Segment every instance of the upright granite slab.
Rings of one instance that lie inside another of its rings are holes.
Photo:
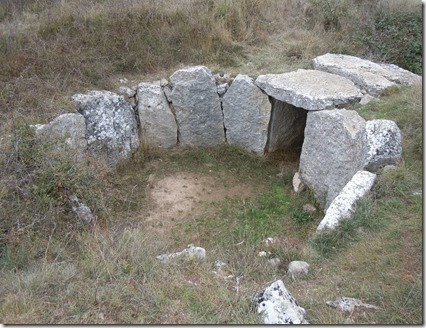
[[[328,110],[312,112],[308,113],[305,131],[305,137],[301,152],[299,171],[302,181],[313,190],[318,201],[321,206],[326,209],[329,205],[355,173],[363,167],[365,159],[366,149],[366,139],[365,120],[352,110],[338,109],[333,110]]]
[[[294,148],[302,145],[307,115],[307,111],[301,108],[298,108],[290,104],[274,99],[272,101],[272,109],[269,134],[269,141],[267,147],[267,152],[285,151],[290,148]]]
[[[387,88],[396,84],[406,84],[410,85],[416,83],[421,83],[421,77],[413,73],[403,69],[395,65],[376,63],[356,57],[347,55],[329,53],[317,57],[312,60],[312,65],[314,69],[339,75],[349,79],[362,89],[371,94],[378,94]]]
[[[261,75],[256,79],[255,84],[269,95],[275,99],[309,111],[314,110],[321,110],[361,100],[362,94],[352,81],[340,76],[320,71],[300,69],[294,72],[279,74],[273,74]]]
[[[258,154],[264,154],[268,136],[268,129],[271,113],[271,105],[269,101],[269,97],[262,92],[259,88],[255,86],[252,79],[246,75],[238,75],[234,80],[231,86],[225,94],[223,98],[222,103],[227,140],[229,144],[236,145],[254,152]]]
[[[179,141],[181,145],[198,146],[214,146],[225,142],[225,136],[223,122],[223,116],[219,97],[216,86],[215,80],[208,68],[203,66],[195,66],[181,69],[175,72],[170,78],[172,86],[172,90],[168,97],[172,104],[176,114],[176,118],[179,131]]]
[[[137,128],[137,123],[134,111],[130,104],[121,96],[108,91],[92,91],[87,94],[77,94],[71,97],[77,108],[78,112],[84,116],[86,123],[86,137],[89,151],[93,154],[106,158],[109,162],[116,163],[119,159],[128,157],[139,145],[139,140]]]
[[[141,134],[141,141],[144,143],[158,146],[164,148],[168,148],[177,145],[177,124],[168,102],[162,90],[161,86],[147,83],[140,83],[137,88],[137,92],[136,96],[137,100],[137,107],[140,124]]]

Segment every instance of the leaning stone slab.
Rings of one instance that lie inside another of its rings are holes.
[[[353,313],[356,309],[373,310],[380,310],[380,308],[376,306],[369,304],[363,303],[361,300],[353,298],[346,297],[342,297],[340,298],[339,298],[334,301],[327,301],[326,304],[331,307],[335,308],[341,311],[342,312],[349,313]]]
[[[370,191],[376,178],[376,175],[367,171],[358,171],[347,184],[336,198],[332,202],[328,208],[323,219],[317,228],[317,232],[327,228],[328,229],[335,229],[341,220],[350,217],[353,212],[353,207],[357,200],[361,198]]]
[[[305,137],[301,153],[299,171],[301,179],[305,184],[313,190],[319,204],[326,209],[343,188],[351,179],[355,173],[363,167],[366,149],[365,120],[353,110],[337,109],[333,110],[327,110],[308,113],[307,121],[305,131]]]
[[[168,148],[176,145],[177,141],[177,128],[176,121],[168,102],[162,90],[161,86],[145,83],[139,83],[137,90],[137,107],[139,116],[141,133],[141,142],[151,144],[164,148]]]
[[[366,122],[367,150],[367,155],[364,167],[367,171],[376,172],[381,167],[390,164],[396,164],[401,159],[402,151],[401,141],[402,139],[400,130],[394,121],[388,120],[372,120]]]
[[[252,79],[246,75],[238,75],[233,82],[231,86],[224,96],[222,102],[224,118],[224,123],[226,130],[227,142],[232,145],[237,145],[241,147],[252,151],[258,154],[264,154],[268,136],[268,128],[271,112],[271,105],[269,101],[269,97],[262,92],[259,88],[255,86]]]
[[[282,280],[277,280],[258,294],[253,297],[253,304],[257,307],[257,311],[263,315],[263,323],[266,324],[309,324],[305,319],[306,313],[305,309],[299,306],[297,302],[285,287]]]
[[[208,68],[203,66],[195,66],[182,69],[175,72],[170,78],[173,89],[167,98],[171,101],[176,113],[176,118],[179,131],[179,141],[181,145],[200,146],[212,146],[224,143],[225,139],[222,110],[219,97],[216,86],[215,80]]]
[[[362,94],[352,81],[340,76],[316,70],[306,70],[300,69],[294,72],[279,74],[273,74],[261,75],[256,79],[255,84],[263,90],[270,96],[283,102],[308,110],[320,110],[333,107],[351,102],[361,100]]]
[[[180,252],[163,254],[156,256],[156,259],[162,262],[167,262],[172,259],[177,258],[187,258],[191,259],[191,258],[203,260],[206,256],[206,251],[205,249],[201,247],[197,247],[192,244],[191,244],[187,246],[187,248]]]
[[[80,156],[82,155],[87,148],[87,142],[85,137],[86,133],[86,125],[84,117],[78,113],[66,113],[68,114],[63,114],[57,117],[48,124],[40,124],[34,125],[36,135],[46,140],[57,139],[59,143],[56,143],[57,149],[65,151],[68,149],[76,150]]]
[[[378,94],[387,88],[396,84],[408,84],[421,83],[421,77],[413,73],[403,69],[395,65],[385,64],[380,64],[356,57],[347,55],[326,53],[328,54],[316,57],[312,60],[312,64],[315,69],[339,75],[348,78],[361,88],[372,94]]]
[[[87,94],[77,94],[71,97],[79,112],[84,116],[86,123],[86,137],[89,151],[95,155],[99,155],[107,159],[113,163],[117,162],[120,158],[127,158],[139,145],[139,139],[137,129],[137,123],[134,111],[130,104],[121,96],[108,91],[92,91]]]

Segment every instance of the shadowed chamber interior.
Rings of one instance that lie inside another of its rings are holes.
[[[304,137],[304,131],[306,124],[307,114],[307,110],[292,105],[270,97],[272,107],[270,124],[269,125],[268,142],[266,146],[266,152],[275,154],[286,153],[294,153],[299,159]]]

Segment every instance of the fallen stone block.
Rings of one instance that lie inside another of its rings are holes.
[[[364,303],[358,299],[345,297],[340,297],[342,298],[339,298],[334,301],[327,301],[326,304],[343,312],[348,313],[352,313],[356,310],[380,310],[380,308],[376,306],[369,304]]]
[[[323,219],[317,228],[317,232],[327,228],[328,229],[335,229],[341,220],[350,217],[353,212],[353,207],[357,200],[363,197],[366,193],[370,191],[376,178],[376,174],[365,171],[358,171],[347,184],[336,198],[332,202],[328,208]]]
[[[162,262],[166,262],[172,259],[177,258],[185,258],[202,260],[205,259],[206,255],[206,251],[205,249],[201,247],[197,247],[192,244],[191,244],[187,246],[187,248],[180,252],[163,254],[156,256],[156,259]]]

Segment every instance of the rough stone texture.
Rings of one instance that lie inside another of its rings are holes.
[[[260,75],[254,83],[272,97],[279,100],[307,110],[320,110],[344,104],[361,99],[362,95],[359,89],[349,80],[343,77],[320,71],[299,69],[298,71],[281,74],[274,74]]]
[[[421,83],[421,77],[411,72],[405,70],[395,65],[385,64],[379,64],[353,56],[337,54],[329,54],[329,53],[313,59],[312,64],[315,69],[339,75],[347,78],[363,89],[372,94],[377,94],[381,92],[385,89],[395,84],[408,84]]]
[[[309,265],[307,262],[303,261],[293,261],[289,263],[287,273],[291,276],[294,281],[296,279],[294,278],[300,275],[307,275],[309,270]]]
[[[394,121],[388,120],[372,120],[366,122],[367,150],[367,155],[364,168],[369,171],[376,172],[381,167],[388,164],[396,164],[401,158],[402,152],[401,139],[402,139],[400,130]]]
[[[176,113],[176,118],[179,131],[179,140],[181,145],[200,146],[212,146],[224,143],[225,139],[222,111],[219,96],[217,92],[215,81],[209,69],[203,66],[195,66],[182,69],[175,72],[170,78],[173,88],[168,98],[171,101]]]
[[[237,145],[241,147],[252,151],[258,154],[264,153],[268,135],[268,127],[271,114],[271,105],[269,101],[269,97],[262,92],[259,88],[255,86],[251,78],[246,75],[238,75],[224,96],[222,102],[224,118],[224,123],[226,130],[227,140],[230,145]]]
[[[376,306],[370,304],[366,304],[362,302],[362,301],[358,299],[345,297],[340,297],[342,298],[339,298],[334,301],[327,301],[326,304],[343,312],[348,313],[353,313],[356,309],[373,310],[380,310],[380,308]]]
[[[195,245],[191,244],[187,246],[187,248],[180,252],[164,254],[156,256],[156,259],[162,262],[166,262],[172,259],[177,258],[187,258],[192,259],[192,258],[201,260],[205,259],[206,255],[206,251],[204,248],[193,246]]]
[[[261,292],[254,296],[253,302],[257,307],[258,313],[263,313],[263,324],[305,324],[309,323],[305,319],[306,313],[305,309],[299,306],[297,302],[284,286],[282,280],[277,280]]]
[[[305,138],[300,159],[300,163],[299,172],[303,182],[314,191],[316,197],[318,202],[322,207],[327,208],[333,199],[339,194],[342,189],[355,173],[363,167],[366,149],[365,120],[358,115],[355,111],[341,109],[313,112],[309,112],[305,132]]]
[[[317,232],[327,228],[330,229],[334,229],[342,219],[349,218],[353,211],[353,207],[357,200],[363,197],[366,193],[370,191],[376,178],[376,174],[365,171],[358,171],[346,185],[337,197],[332,202],[328,208],[323,219],[317,228]]]
[[[71,195],[69,198],[70,203],[73,211],[77,216],[80,219],[85,223],[88,224],[93,222],[94,221],[94,217],[92,212],[89,207],[82,202],[80,202],[80,201],[76,195]]]
[[[298,108],[278,100],[272,99],[272,110],[269,131],[269,139],[267,147],[267,152],[285,151],[291,148],[295,148],[303,143],[303,136],[306,123],[307,111],[301,108]]]
[[[294,191],[297,193],[301,192],[304,188],[305,187],[303,183],[300,178],[300,174],[297,172],[296,172],[293,178],[292,182]]]
[[[106,158],[111,162],[115,163],[121,158],[125,158],[131,154],[139,145],[139,139],[137,131],[137,124],[134,111],[130,104],[126,102],[123,97],[108,91],[92,91],[87,94],[77,94],[72,97],[73,102],[75,103],[79,112],[84,116],[86,123],[86,137],[89,151],[94,154],[102,156]]]
[[[303,210],[306,212],[310,214],[314,214],[316,211],[315,205],[314,207],[313,205],[308,203],[309,204],[306,204],[303,206]]]
[[[76,150],[79,155],[82,155],[87,148],[86,133],[86,125],[84,117],[80,114],[76,113],[66,113],[68,114],[63,114],[57,117],[49,123],[41,125],[41,124],[34,125],[36,135],[42,139],[51,140],[55,138],[57,139],[56,146],[59,150],[64,150],[71,149]]]
[[[138,111],[140,123],[141,135],[141,142],[149,144],[153,144],[164,148],[168,148],[176,145],[177,141],[177,128],[176,121],[161,87],[156,85],[144,83],[139,83],[137,91]]]
[[[363,97],[360,101],[360,105],[364,105],[363,106],[371,102],[371,101],[377,99],[372,96],[368,94],[364,95]]]

